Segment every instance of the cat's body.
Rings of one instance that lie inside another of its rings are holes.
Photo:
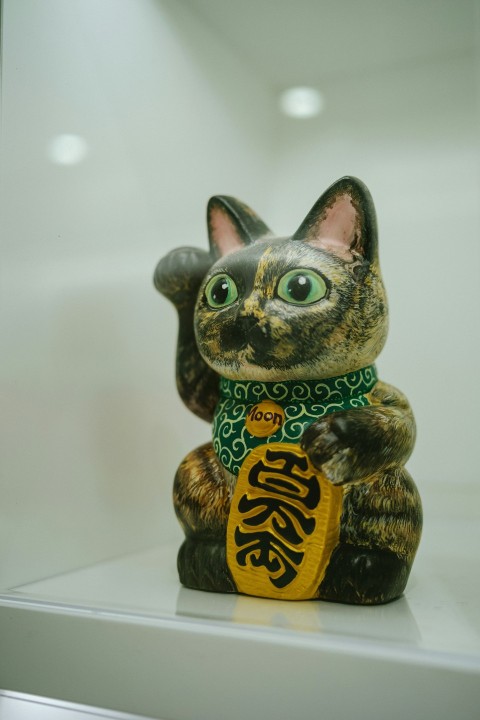
[[[352,603],[372,604],[390,601],[403,592],[421,535],[421,504],[415,485],[403,466],[413,448],[416,427],[408,402],[398,390],[377,380],[373,363],[384,344],[387,331],[387,305],[378,263],[375,211],[369,193],[360,181],[343,177],[322,196],[292,239],[274,238],[260,219],[247,207],[232,198],[212,197],[208,211],[210,253],[186,247],[172,252],[157,265],[155,286],[177,306],[180,322],[177,356],[177,386],[184,403],[201,418],[214,422],[214,441],[190,453],[178,469],[174,485],[175,510],[187,536],[177,559],[181,582],[190,588],[296,599],[315,598]]]

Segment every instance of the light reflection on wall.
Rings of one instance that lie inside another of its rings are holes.
[[[281,111],[286,115],[293,118],[304,119],[315,117],[322,113],[324,108],[325,102],[323,94],[315,88],[299,86],[293,87],[282,92],[279,98],[279,103]]]
[[[88,144],[84,138],[75,134],[61,134],[52,138],[47,147],[47,155],[51,161],[56,164],[68,166],[79,164],[85,159],[89,152]]]

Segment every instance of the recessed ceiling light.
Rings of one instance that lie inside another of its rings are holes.
[[[280,107],[283,113],[290,117],[299,118],[309,118],[317,116],[322,112],[324,105],[324,99],[322,94],[317,90],[313,88],[300,86],[288,89],[281,93],[279,100]]]
[[[48,157],[53,163],[63,165],[72,165],[80,163],[85,157],[88,151],[88,146],[84,138],[80,136],[71,134],[62,134],[54,137],[48,145],[47,150]]]

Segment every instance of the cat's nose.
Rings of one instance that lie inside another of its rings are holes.
[[[237,324],[238,322],[238,328],[241,334],[248,336],[252,330],[259,323],[258,318],[252,315],[243,315],[238,317]]]
[[[245,344],[250,344],[255,347],[264,346],[269,340],[269,335],[268,327],[260,322],[258,318],[252,315],[245,315],[239,317],[237,321],[237,328]]]

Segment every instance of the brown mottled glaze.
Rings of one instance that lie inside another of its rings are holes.
[[[155,272],[155,285],[176,307],[180,318],[176,369],[178,392],[190,411],[210,422],[219,399],[219,377],[235,381],[306,381],[330,378],[371,366],[384,345],[388,327],[387,301],[379,267],[375,210],[368,190],[358,179],[347,177],[336,182],[322,195],[292,238],[276,238],[251,209],[233,198],[216,195],[208,204],[209,253],[193,248],[178,248],[161,260]],[[413,449],[416,423],[405,395],[380,380],[368,393],[368,405],[330,413],[308,425],[299,442],[315,468],[343,491],[338,539],[314,598],[365,605],[387,602],[401,595],[405,587],[420,538],[422,520],[421,503],[416,487],[404,466]],[[218,459],[211,442],[191,452],[179,466],[174,483],[174,508],[187,537],[177,558],[181,580],[187,587],[233,593],[237,590],[227,562],[225,545],[228,520],[237,479]],[[279,294],[279,279],[295,268],[307,268],[321,275],[326,289],[321,299],[306,305],[284,301]],[[210,281],[220,274],[233,278],[238,298],[225,306],[213,307],[206,296]]]

